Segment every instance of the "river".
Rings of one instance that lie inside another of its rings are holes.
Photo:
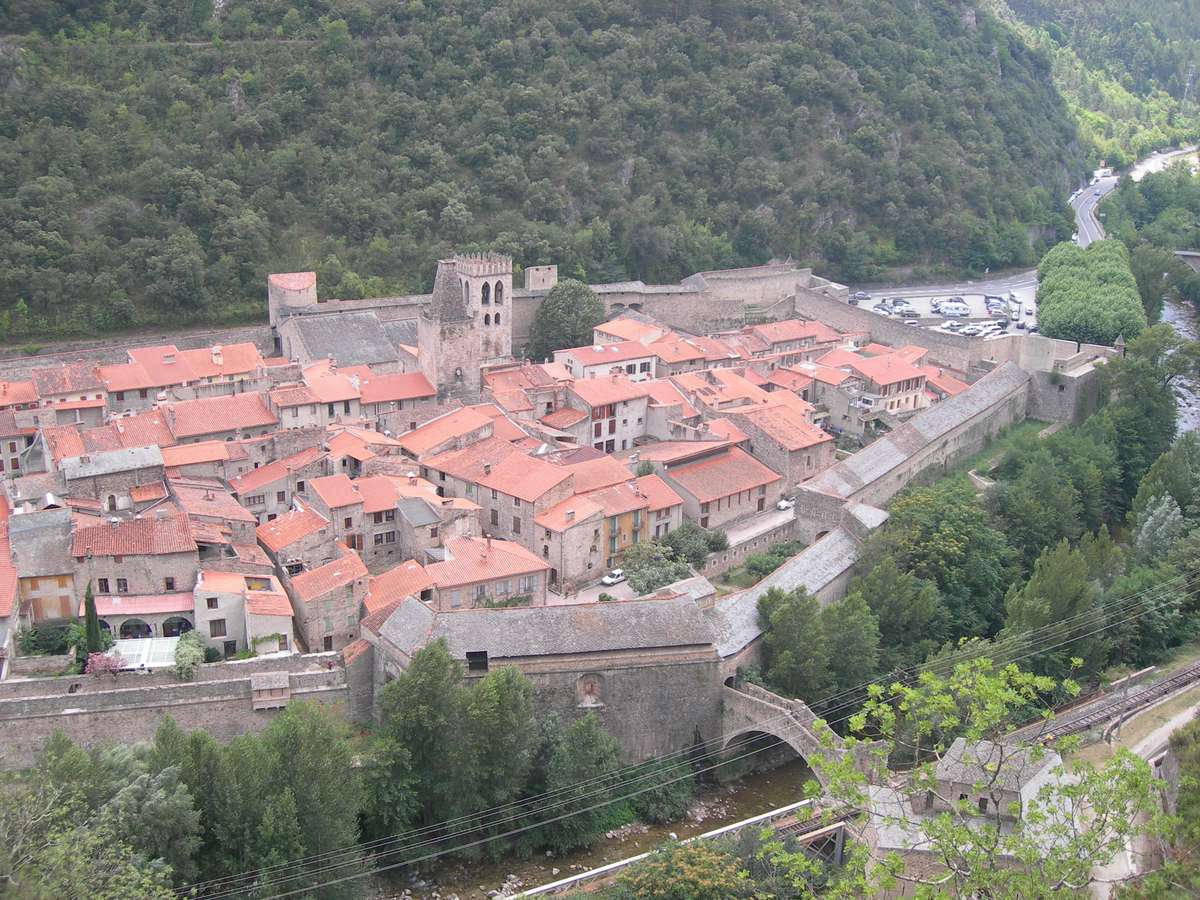
[[[380,900],[397,900],[402,897],[435,897],[480,900],[501,887],[511,874],[527,889],[647,851],[667,840],[672,833],[681,839],[700,834],[803,799],[805,783],[813,778],[811,771],[801,759],[794,758],[769,771],[751,773],[728,785],[705,787],[698,792],[687,818],[677,823],[649,826],[637,824],[621,828],[611,838],[603,837],[589,848],[554,857],[538,855],[526,860],[511,858],[499,862],[447,860],[420,872],[388,873],[373,885],[369,895]]]
[[[1196,383],[1188,382],[1176,388],[1178,411],[1178,428],[1180,434],[1200,429],[1200,395]],[[1161,317],[1162,322],[1172,325],[1181,336],[1191,340],[1197,339],[1198,331],[1195,311],[1184,301],[1168,299],[1164,304]]]

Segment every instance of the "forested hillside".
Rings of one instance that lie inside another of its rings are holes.
[[[1001,19],[1014,26],[1030,44],[1051,59],[1054,84],[1067,101],[1092,165],[1102,161],[1120,168],[1155,149],[1193,141],[1200,135],[1200,105],[1196,101],[1200,64],[1200,0],[988,0]]]
[[[969,270],[1034,262],[1030,233],[1048,243],[1070,232],[1061,201],[1084,161],[1067,108],[1050,84],[1048,58],[966,0],[805,0],[598,2],[594,0],[228,0],[215,20],[211,4],[190,0],[96,3],[0,0],[0,20],[12,34],[0,43],[0,301],[11,337],[261,315],[265,273],[317,266],[324,294],[344,296],[428,287],[437,257],[453,248],[492,247],[527,263],[557,262],[566,274],[593,280],[671,280],[695,270],[793,256],[841,279],[860,280],[887,264],[946,262]]]

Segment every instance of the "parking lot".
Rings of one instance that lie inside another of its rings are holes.
[[[1005,302],[999,315],[992,315],[989,311],[985,294],[981,291],[933,292],[918,290],[906,292],[901,290],[888,293],[872,292],[867,299],[858,298],[857,306],[879,314],[883,314],[877,307],[901,297],[909,304],[899,312],[892,311],[890,317],[921,327],[947,332],[961,332],[970,326],[981,327],[1006,317],[1010,323],[1007,333],[1019,333],[1036,324],[1036,285],[1022,286],[991,296],[998,296]],[[959,298],[966,309],[966,316],[945,316],[934,310],[934,303]]]

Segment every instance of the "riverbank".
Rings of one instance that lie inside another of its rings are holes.
[[[438,898],[442,900],[482,900],[507,885],[513,890],[526,889],[650,850],[673,836],[685,839],[803,799],[805,784],[813,775],[802,759],[795,758],[769,771],[749,773],[732,784],[705,787],[698,791],[684,820],[660,825],[633,823],[610,832],[590,847],[562,855],[539,855],[526,860],[510,858],[498,862],[449,860],[418,871],[388,873],[373,884],[370,896],[379,900],[401,900],[407,898]]]

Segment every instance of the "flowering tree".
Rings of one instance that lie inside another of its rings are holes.
[[[93,652],[88,655],[85,670],[86,674],[97,676],[107,674],[115,677],[124,667],[125,662],[119,654],[110,654],[102,652]]]

